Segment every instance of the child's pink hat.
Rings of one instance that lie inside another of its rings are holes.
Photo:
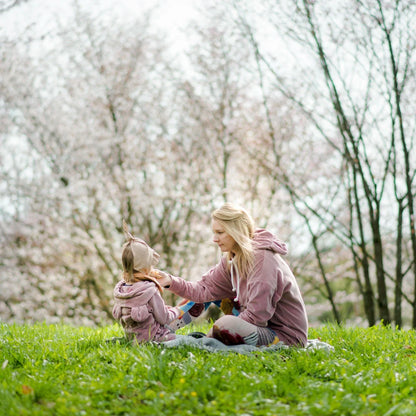
[[[129,243],[133,254],[134,262],[134,270],[139,271],[143,269],[149,269],[154,266],[158,263],[160,257],[158,253],[154,250],[143,240],[133,236],[127,229],[127,225],[123,219],[123,228],[126,235],[127,241],[123,246],[123,250]]]

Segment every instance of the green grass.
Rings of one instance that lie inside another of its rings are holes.
[[[327,326],[310,330],[309,338],[319,338],[335,347],[334,352],[289,349],[282,352],[265,352],[242,355],[234,353],[214,353],[189,347],[170,349],[152,344],[138,346],[121,343],[105,343],[106,338],[123,335],[120,327],[115,325],[97,329],[72,327],[61,325],[12,325],[0,324],[0,415],[314,415],[414,415],[416,410],[416,332],[396,330],[381,326],[370,328],[350,328]],[[207,330],[201,326],[196,330]]]

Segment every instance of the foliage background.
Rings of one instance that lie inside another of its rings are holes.
[[[347,0],[328,4],[318,1],[260,1],[254,9],[249,1],[206,1],[176,34],[187,41],[180,46],[167,35],[174,26],[162,27],[156,22],[167,3],[160,2],[160,8],[134,7],[126,1],[110,8],[108,2],[60,2],[63,13],[37,0],[2,3],[0,42],[0,320],[14,322],[43,321],[95,325],[110,322],[112,289],[120,274],[121,221],[124,217],[134,231],[163,255],[160,267],[189,279],[196,279],[219,259],[211,242],[209,213],[226,200],[237,202],[251,211],[259,226],[266,226],[289,243],[289,261],[302,289],[311,323],[329,320],[374,324],[379,321],[416,326],[416,242],[414,218],[415,172],[415,38],[411,23],[416,11],[413,1],[392,2]]]

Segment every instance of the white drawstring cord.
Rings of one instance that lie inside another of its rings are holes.
[[[235,264],[236,274],[236,283],[235,285],[234,278],[234,264],[232,259],[230,260],[229,260],[231,276],[232,289],[235,293],[236,291],[236,296],[234,299],[235,303],[239,301],[239,296],[240,280],[239,271],[237,266]]]

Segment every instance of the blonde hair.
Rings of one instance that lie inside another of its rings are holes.
[[[135,270],[134,265],[134,256],[131,244],[134,240],[125,243],[122,254],[123,276],[124,283],[135,283],[139,281],[150,281],[156,284],[156,285],[161,294],[163,290],[160,284],[157,280],[158,276],[157,272],[153,271],[151,266],[147,269]]]
[[[234,258],[230,252],[228,254],[228,260],[233,260],[242,276],[242,277],[246,277],[253,265],[254,259],[254,250],[252,240],[254,236],[255,226],[254,221],[248,212],[242,208],[230,203],[225,203],[223,206],[213,212],[211,217],[219,222],[224,227],[224,231],[234,239],[236,243],[236,248]]]

